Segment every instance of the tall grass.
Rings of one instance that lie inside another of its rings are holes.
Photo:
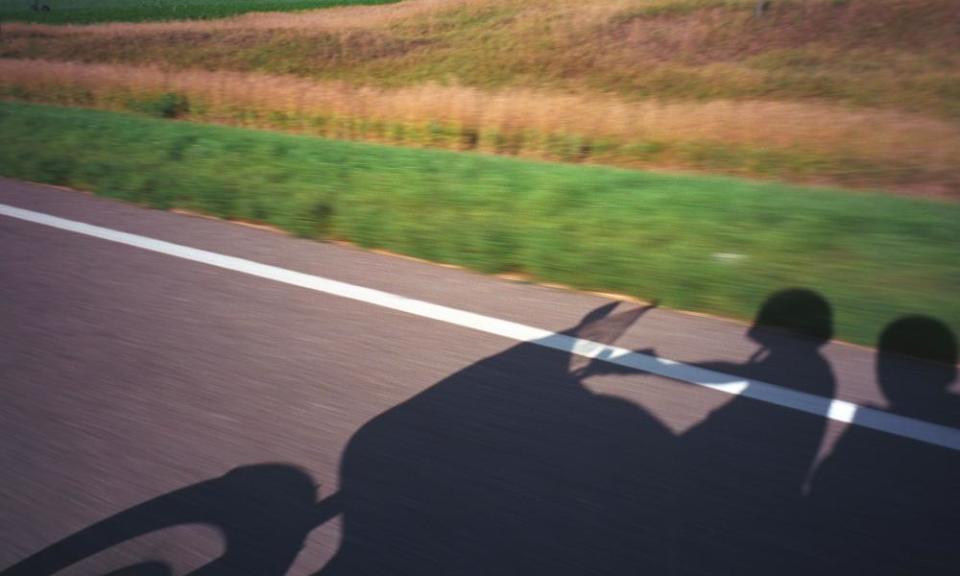
[[[331,137],[440,148],[466,149],[547,159],[632,166],[666,165],[711,168],[761,176],[774,174],[802,179],[814,178],[907,189],[940,184],[948,194],[960,180],[960,125],[893,111],[853,110],[820,104],[749,101],[674,102],[645,101],[632,102],[611,96],[591,98],[533,89],[482,90],[469,87],[431,84],[393,89],[353,86],[343,82],[312,81],[298,77],[98,64],[0,59],[0,94],[10,98],[120,110],[132,110],[158,115],[316,134]]]

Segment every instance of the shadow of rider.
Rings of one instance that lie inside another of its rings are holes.
[[[308,474],[292,466],[280,464],[262,464],[236,468],[223,476],[168,493],[117,514],[80,531],[3,571],[1,576],[40,576],[53,574],[88,557],[126,541],[161,529],[188,524],[206,524],[219,530],[227,547],[223,555],[193,572],[192,576],[235,576],[239,574],[255,574],[265,576],[281,576],[287,573],[310,531],[330,518],[335,508],[335,498],[316,503],[316,487]],[[130,575],[164,576],[171,573],[169,566],[159,562],[145,562],[113,572],[111,576]]]

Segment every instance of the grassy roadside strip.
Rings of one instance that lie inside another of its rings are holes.
[[[154,0],[147,2],[132,2],[128,0],[40,0],[39,5],[50,7],[44,12],[31,9],[34,0],[0,0],[0,19],[55,24],[75,23],[80,24],[103,22],[202,19],[221,18],[251,12],[293,11],[361,4],[368,5],[390,3],[398,0],[231,0],[227,1],[205,0]]]
[[[728,178],[651,174],[608,168],[549,164],[444,151],[415,150],[159,120],[106,112],[5,103],[0,104],[0,173],[7,176],[73,186],[159,208],[185,208],[227,218],[265,222],[305,237],[342,239],[436,261],[458,264],[486,272],[520,272],[541,280],[662,300],[665,305],[750,319],[769,292],[798,284],[822,292],[835,306],[838,338],[871,345],[885,324],[905,313],[925,313],[938,317],[960,333],[960,304],[954,294],[960,279],[960,206],[905,198],[747,182]]]

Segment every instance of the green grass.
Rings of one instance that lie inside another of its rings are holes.
[[[291,11],[347,5],[392,3],[399,0],[138,0],[39,0],[39,4],[48,6],[50,11],[37,11],[30,9],[35,0],[0,0],[0,19],[50,23],[90,23],[112,21],[134,21],[220,18],[255,11]]]
[[[871,345],[885,324],[906,313],[935,315],[960,333],[960,303],[955,294],[960,281],[960,205],[870,194],[750,182],[729,178],[656,174],[597,167],[553,164],[446,151],[415,150],[159,120],[117,113],[0,103],[0,172],[6,176],[72,186],[158,208],[184,208],[228,218],[265,222],[305,237],[344,239],[440,262],[455,263],[486,272],[520,272],[545,281],[661,299],[665,305],[750,319],[767,294],[792,285],[821,291],[835,306],[838,337]],[[721,252],[745,255],[739,259],[717,258]]]

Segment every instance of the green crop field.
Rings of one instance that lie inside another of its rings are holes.
[[[750,319],[767,294],[786,287],[803,286],[822,292],[835,306],[838,337],[870,345],[887,322],[909,312],[936,315],[960,333],[960,303],[955,293],[960,281],[960,205],[868,193],[854,193],[718,177],[660,174],[611,168],[544,163],[450,151],[409,149],[156,119],[118,113],[5,103],[0,104],[0,175],[81,188],[159,208],[182,208],[227,218],[268,223],[298,235],[320,239],[339,239],[484,271],[521,273],[538,280],[659,299],[669,306]]]
[[[253,11],[292,11],[345,5],[382,4],[394,2],[398,0],[143,0],[139,1],[117,0],[38,0],[36,4],[50,8],[38,10],[33,9],[34,0],[0,0],[0,19],[52,23],[88,23],[112,21],[135,21],[219,18]]]

